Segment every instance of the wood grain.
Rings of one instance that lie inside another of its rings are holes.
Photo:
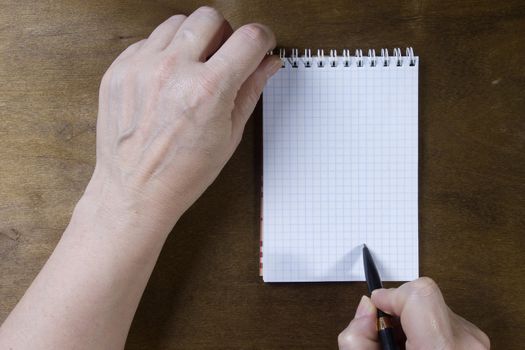
[[[422,273],[438,281],[451,308],[489,333],[494,349],[517,349],[522,345],[525,284],[525,115],[525,70],[522,63],[525,56],[525,3],[519,0],[505,1],[267,1],[208,1],[222,11],[234,27],[256,20],[273,27],[281,47],[350,49],[413,46],[420,57],[420,263]],[[149,34],[156,25],[172,14],[190,12],[206,2],[186,1],[50,1],[7,0],[0,2],[0,321],[6,317],[50,254],[68,222],[72,210],[93,170],[98,87],[102,74],[121,50]],[[167,242],[140,305],[128,339],[127,349],[315,349],[336,348],[336,335],[349,321],[365,286],[361,283],[263,284],[258,275],[258,225],[261,164],[261,108],[257,109],[248,125],[243,142],[218,179],[181,220]]]

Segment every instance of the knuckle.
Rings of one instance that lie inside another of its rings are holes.
[[[340,349],[351,349],[352,344],[357,340],[355,335],[351,333],[347,330],[343,330],[338,336],[338,345]]]
[[[198,81],[202,91],[203,92],[207,95],[215,95],[216,93],[219,89],[221,84],[219,75],[211,71],[206,74],[203,74]]]
[[[176,63],[175,63],[178,59],[179,58],[175,55],[165,55],[164,57],[160,58],[158,64],[154,66],[154,77],[158,79],[164,80],[170,77]]]
[[[228,102],[230,100],[227,95],[230,90],[226,85],[221,75],[212,70],[208,70],[203,74],[201,74],[197,81],[200,93],[204,99],[208,100],[214,98],[215,98],[224,102]]]
[[[134,65],[131,65],[130,69],[142,85],[147,86],[151,83],[158,83],[162,85],[171,79],[178,57],[176,54],[170,54],[168,55],[161,55],[157,57],[149,63],[142,63],[138,62]]]
[[[345,330],[338,335],[338,343],[339,347],[343,347],[347,345],[348,343],[349,338],[345,332]]]
[[[195,33],[191,30],[187,28],[181,28],[181,29],[177,31],[176,37],[180,38],[183,41],[192,42],[196,41],[197,38]]]
[[[196,10],[199,15],[203,15],[213,20],[223,20],[224,18],[222,14],[216,9],[214,7],[208,6],[203,6]]]
[[[137,42],[133,44],[132,45],[132,46],[137,47],[139,47],[143,45],[147,40],[148,39],[142,39]]]
[[[171,16],[168,20],[172,22],[179,22],[184,21],[187,17],[187,16],[180,14],[175,15]]]
[[[411,289],[412,293],[421,296],[426,297],[440,293],[439,288],[436,282],[432,279],[428,277],[422,277],[411,283]]]
[[[127,47],[127,48],[123,53],[127,51],[129,52],[130,51],[138,49],[143,45],[146,40],[147,39],[143,39],[141,40],[136,42]]]
[[[266,46],[268,42],[273,41],[273,35],[271,31],[264,25],[258,24],[253,23],[253,24],[244,25],[239,29],[240,33],[244,35],[251,41],[261,46]]]
[[[119,55],[114,61],[111,66],[116,66],[114,65],[118,64],[123,61],[128,60],[136,55],[146,41],[146,39],[142,39],[142,40],[136,42],[128,46],[126,49],[122,51]]]

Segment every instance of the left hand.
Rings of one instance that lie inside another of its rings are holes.
[[[180,15],[171,17],[159,26],[148,38],[128,47],[113,63],[101,81],[97,130],[97,158],[95,171],[85,194],[103,208],[98,213],[109,213],[113,220],[133,215],[140,216],[135,222],[155,222],[160,231],[169,231],[183,212],[195,201],[217,176],[240,142],[245,124],[253,110],[268,78],[277,71],[281,64],[278,57],[265,55],[276,44],[272,31],[260,24],[245,25],[232,33],[232,28],[218,11],[209,7],[201,7],[188,17]],[[157,223],[164,223],[161,229]]]

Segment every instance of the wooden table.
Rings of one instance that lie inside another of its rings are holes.
[[[343,49],[413,46],[420,59],[420,263],[422,275],[431,276],[439,283],[451,308],[487,331],[495,349],[518,349],[522,344],[525,289],[525,114],[525,3],[521,1],[369,1],[238,1],[213,1],[235,27],[251,21],[265,22],[275,30],[280,47]],[[5,318],[44,263],[68,222],[73,207],[91,175],[95,160],[95,130],[98,86],[102,75],[117,54],[130,44],[148,35],[157,24],[174,13],[189,13],[198,6],[189,1],[47,1],[3,1],[0,16],[0,321]],[[128,349],[336,349],[336,337],[351,318],[361,294],[365,293],[364,283],[263,284],[258,275],[259,193],[261,170],[261,108],[257,109],[246,130],[243,142],[218,179],[181,220],[167,242],[140,305],[128,339]]]

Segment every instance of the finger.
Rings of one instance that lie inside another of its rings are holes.
[[[225,20],[221,13],[215,9],[211,7],[204,6],[199,8],[188,17],[178,31],[169,45],[169,49],[176,50],[183,53],[184,57],[188,57],[194,60],[202,60],[209,56],[209,49],[219,45],[223,35],[227,29],[224,25]]]
[[[372,294],[372,302],[380,309],[388,313],[400,316],[403,329],[409,342],[414,343],[422,342],[432,339],[433,345],[438,346],[449,343],[453,338],[452,328],[450,316],[450,310],[446,304],[440,291],[436,283],[430,278],[423,277],[411,282],[404,284],[398,288],[375,290]]]
[[[233,134],[240,138],[244,129],[245,124],[253,112],[254,109],[269,78],[278,71],[282,64],[280,59],[276,56],[268,56],[263,60],[259,66],[245,82],[239,90],[235,100],[235,106],[232,115]]]
[[[231,36],[206,63],[210,68],[215,70],[218,74],[224,78],[223,82],[229,88],[238,89],[255,70],[263,59],[268,51],[274,48],[276,43],[274,34],[270,29],[263,25],[259,24],[250,24],[242,27],[235,31]]]
[[[411,311],[410,308],[417,304],[418,308],[423,308],[428,311],[448,310],[438,286],[431,278],[423,277],[414,281],[406,283],[398,288],[386,289],[381,289],[375,290],[372,294],[372,301],[378,308],[388,313],[393,314],[401,317],[405,311]]]
[[[169,18],[158,26],[150,35],[146,41],[143,47],[147,50],[156,51],[160,51],[166,48],[166,47],[171,41],[177,32],[180,27],[186,19],[186,16],[182,15],[176,15]]]
[[[200,60],[200,61],[204,62],[216,52],[232,34],[233,30],[229,22],[225,20],[221,28],[210,42],[208,46],[204,51]]]
[[[379,350],[379,345],[376,327],[376,314],[377,310],[368,297],[363,296],[359,304],[354,318],[346,329],[339,334],[338,341],[339,349],[342,350],[360,349],[369,350]]]

